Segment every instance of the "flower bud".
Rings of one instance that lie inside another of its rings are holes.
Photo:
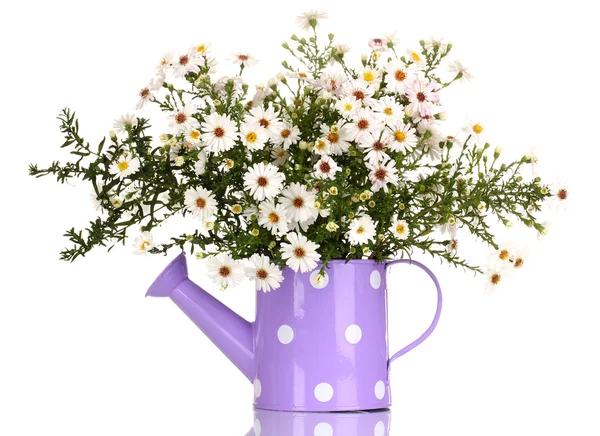
[[[368,206],[371,208],[375,207],[376,204],[375,201],[371,200],[368,202]]]
[[[306,150],[308,147],[308,143],[305,141],[300,141],[299,146],[300,149],[302,150]]]
[[[334,195],[338,195],[338,188],[334,186],[333,186],[329,188],[329,192],[330,194],[336,196]]]
[[[334,232],[338,230],[339,229],[339,225],[332,221],[331,221],[327,223],[326,228],[329,232]]]
[[[503,150],[503,148],[499,146],[496,146],[494,152],[494,158],[497,159],[501,154]]]
[[[175,160],[174,161],[175,165],[180,166],[182,166],[184,164],[185,158],[182,156],[176,156]]]
[[[254,229],[251,230],[251,234],[256,237],[256,235],[257,237],[260,233],[259,229],[254,228]]]
[[[109,130],[109,135],[112,140],[113,138],[113,140],[117,138],[117,135],[115,131],[111,130],[110,132]]]

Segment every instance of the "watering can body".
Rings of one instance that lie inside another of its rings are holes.
[[[427,268],[415,261],[411,263],[425,270],[433,280],[438,292],[438,302],[435,317],[428,330],[415,341],[389,358],[388,348],[386,275],[388,266],[401,261],[378,263],[370,260],[330,261],[322,275],[319,267],[309,273],[295,272],[287,267],[283,272],[284,278],[280,288],[268,293],[258,291],[256,301],[256,319],[252,324],[240,317],[216,299],[189,280],[183,253],[168,266],[149,289],[146,295],[169,297],[202,330],[254,385],[254,406],[259,409],[287,411],[320,412],[369,410],[388,408],[391,404],[389,377],[390,363],[425,340],[436,326],[441,310],[441,293],[438,281]]]

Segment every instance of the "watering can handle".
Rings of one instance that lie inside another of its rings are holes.
[[[440,285],[434,274],[425,266],[417,261],[405,259],[400,260],[392,261],[386,264],[386,268],[397,263],[408,263],[412,265],[416,265],[427,273],[433,281],[436,287],[438,299],[437,300],[437,306],[434,318],[431,324],[425,332],[417,339],[397,352],[389,359],[388,368],[394,360],[410,351],[419,345],[427,339],[435,329],[440,318],[442,306],[442,295]]]

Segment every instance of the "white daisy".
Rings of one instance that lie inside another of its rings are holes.
[[[117,176],[121,180],[130,175],[138,171],[140,167],[140,162],[139,158],[130,156],[129,154],[123,154],[118,157],[118,159],[110,165],[109,169],[110,173]]]
[[[200,70],[199,65],[204,65],[204,59],[196,55],[194,48],[190,48],[188,52],[176,57],[173,63],[174,69],[174,75],[179,78],[184,77],[187,73],[192,72],[198,73]]]
[[[369,131],[375,128],[378,124],[375,119],[371,110],[366,108],[360,108],[356,113],[352,119],[352,122],[347,124],[348,132],[350,137],[354,140],[358,141],[364,136],[369,134]]]
[[[274,165],[279,166],[283,165],[287,160],[289,158],[289,154],[288,152],[285,148],[281,147],[273,147],[271,151],[271,156],[275,159],[273,162]]]
[[[361,109],[362,103],[353,96],[345,97],[339,99],[336,103],[336,107],[338,111],[344,118],[349,119],[353,118],[354,115],[360,107]]]
[[[232,149],[239,136],[234,122],[226,115],[221,115],[214,113],[207,116],[202,124],[201,129],[203,132],[201,137],[203,142],[206,144],[206,151],[214,153],[219,153]]]
[[[285,176],[279,172],[277,167],[271,164],[265,164],[261,162],[253,165],[244,176],[244,189],[250,192],[254,199],[260,201],[264,200],[266,198],[273,198],[278,194],[282,187]]]
[[[246,273],[249,278],[255,282],[255,289],[265,292],[269,292],[280,287],[280,284],[284,279],[281,271],[275,264],[271,263],[269,257],[261,254],[254,254],[249,259],[253,265],[246,268]]]
[[[379,130],[375,130],[373,133],[369,133],[362,137],[358,145],[366,154],[364,159],[374,165],[379,162],[385,162],[390,159],[389,155],[386,153],[392,142],[391,134],[384,130],[382,134]]]
[[[347,79],[344,73],[332,71],[328,71],[320,75],[322,76],[315,80],[309,80],[309,82],[315,89],[320,90],[320,96],[324,97],[332,95],[336,95],[337,96],[343,94],[344,90],[344,86],[347,82]]]
[[[368,65],[360,68],[357,71],[359,79],[373,86],[378,87],[381,80],[381,71],[378,69]]]
[[[185,133],[185,137],[186,141],[192,144],[196,145],[200,143],[201,137],[201,133],[199,130],[195,129],[191,129]]]
[[[565,181],[554,181],[551,187],[550,191],[552,195],[550,198],[550,203],[552,207],[556,210],[565,210],[566,208],[569,196],[569,191],[567,185]]]
[[[254,151],[263,149],[265,145],[269,138],[268,132],[255,121],[246,122],[241,125],[240,130],[242,143],[248,147],[248,149]]]
[[[405,125],[402,121],[397,121],[388,125],[389,132],[391,133],[391,138],[392,140],[389,146],[390,151],[400,152],[405,154],[413,150],[418,142],[415,129],[409,125]]]
[[[312,147],[312,152],[318,155],[322,156],[332,154],[333,149],[332,148],[331,144],[324,138],[319,138]]]
[[[152,100],[156,92],[162,85],[164,81],[163,76],[158,76],[150,81],[148,85],[140,90],[138,94],[139,99],[136,105],[136,110],[141,110],[146,104],[148,102]]]
[[[485,279],[485,294],[493,294],[498,288],[508,277],[508,269],[502,266],[502,264],[496,264],[488,268],[484,275]]]
[[[204,57],[208,56],[210,52],[210,48],[212,45],[212,43],[208,41],[205,41],[193,47],[193,50],[197,57],[198,56],[204,56]]]
[[[198,120],[195,118],[193,116],[197,109],[195,105],[189,102],[181,111],[175,112],[168,116],[168,122],[173,134],[177,135],[183,132],[191,129],[198,128],[200,124]]]
[[[289,230],[289,224],[291,220],[286,209],[280,204],[275,204],[272,199],[261,203],[258,212],[258,224],[270,230],[273,235],[285,235]]]
[[[418,79],[405,89],[405,91],[410,103],[405,109],[411,114],[418,115],[423,117],[432,115],[434,104],[439,103],[439,96],[436,91],[436,86],[435,82],[428,81],[425,79]]]
[[[174,63],[175,55],[173,51],[169,51],[165,53],[165,54],[161,59],[156,69],[159,74],[164,74],[168,72]]]
[[[331,126],[324,124],[321,125],[321,131],[325,136],[324,140],[328,143],[329,147],[327,149],[328,153],[322,153],[325,154],[330,154],[340,155],[347,152],[350,146],[350,142],[353,139],[350,131],[346,124],[342,125],[339,122]]]
[[[198,159],[195,164],[194,168],[197,175],[201,175],[205,173],[206,169],[207,157],[206,151],[202,150],[198,153]]]
[[[225,288],[229,286],[234,286],[242,280],[245,275],[243,266],[240,261],[234,260],[229,253],[220,253],[216,255],[209,257],[206,261],[207,275],[218,285],[222,288]]]
[[[259,61],[255,58],[249,54],[245,52],[237,52],[231,54],[228,59],[235,64],[246,67],[251,67],[257,65]]]
[[[280,133],[286,126],[277,115],[277,114],[272,106],[269,106],[266,110],[261,107],[257,107],[250,110],[249,117],[257,122],[264,128],[268,131],[269,135],[273,138],[277,138],[280,134]]]
[[[406,66],[402,61],[397,60],[393,60],[385,66],[386,75],[385,80],[387,89],[398,94],[404,94],[407,86],[415,81],[416,77],[413,69]]]
[[[404,240],[408,237],[409,233],[409,226],[405,220],[398,220],[398,216],[395,216],[389,228],[389,230],[396,238]]]
[[[388,123],[403,119],[405,115],[404,109],[393,97],[389,96],[385,96],[374,102],[372,106],[374,113],[375,118],[382,122]]]
[[[153,238],[151,233],[145,230],[140,236],[136,237],[133,244],[134,250],[134,254],[145,254],[154,247]]]
[[[371,190],[374,192],[378,192],[382,188],[386,194],[388,191],[388,182],[394,186],[398,186],[398,180],[397,171],[395,167],[396,163],[394,160],[389,160],[387,163],[379,162],[375,164],[367,163],[366,165],[369,170],[371,170],[368,176],[372,183]]]
[[[329,156],[323,156],[320,160],[316,162],[315,166],[314,176],[321,179],[334,179],[337,172],[341,171],[341,169],[333,159]]]
[[[293,222],[304,222],[310,219],[310,217],[318,214],[318,212],[314,205],[315,203],[315,198],[314,194],[308,191],[305,186],[299,183],[291,183],[287,188],[283,190],[280,202],[286,209]]]
[[[271,141],[273,144],[283,146],[283,148],[287,150],[291,145],[295,144],[299,141],[300,137],[300,132],[297,126],[293,126],[287,123],[282,123],[281,129],[277,128],[274,135],[271,137]]]
[[[426,60],[424,56],[416,51],[415,51],[408,49],[407,52],[407,58],[409,62],[411,62],[418,67],[423,67],[425,64]]]
[[[119,133],[124,133],[133,128],[137,126],[137,117],[133,114],[125,114],[115,120],[113,124],[113,128]]]
[[[185,193],[184,202],[187,210],[191,212],[196,217],[202,220],[206,219],[214,214],[217,210],[217,202],[212,192],[201,187],[197,188],[189,188]]]
[[[371,106],[374,101],[373,96],[375,89],[372,85],[367,82],[360,80],[353,80],[348,82],[344,83],[343,88],[343,95],[346,97],[354,97],[359,101],[366,106]]]
[[[348,232],[346,232],[346,236],[351,245],[362,245],[374,240],[376,232],[375,225],[376,225],[369,215],[365,215],[353,219],[350,223]]]
[[[473,75],[469,72],[467,68],[463,66],[459,60],[455,60],[449,64],[448,70],[456,76],[460,82],[467,82],[473,80]]]
[[[483,134],[484,128],[483,124],[481,122],[469,120],[466,126],[464,126],[462,130],[467,136],[471,136],[471,139],[478,143],[481,143]]]
[[[388,44],[388,39],[386,38],[371,38],[368,43],[368,46],[374,51],[387,51],[388,49],[387,42]]]
[[[316,251],[320,246],[310,241],[303,235],[299,233],[290,233],[286,236],[289,243],[281,243],[282,253],[282,258],[286,259],[286,263],[294,272],[300,270],[302,273],[310,271],[317,267],[317,263],[320,259],[320,255]]]
[[[311,29],[316,29],[319,25],[319,20],[328,18],[326,12],[322,11],[315,10],[311,10],[305,13],[304,13],[296,18],[296,23],[302,30],[307,31]]]

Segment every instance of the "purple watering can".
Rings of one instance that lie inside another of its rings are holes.
[[[309,273],[295,272],[289,268],[283,269],[284,280],[280,288],[268,293],[257,292],[255,322],[249,323],[188,279],[185,257],[182,253],[166,267],[147,292],[146,296],[169,297],[217,346],[254,385],[254,406],[259,409],[309,412],[370,410],[390,407],[389,369],[391,362],[423,342],[434,330],[440,317],[442,302],[441,289],[436,278],[428,268],[416,261],[398,260],[379,264],[372,260],[330,261],[324,275],[319,275],[320,267]],[[438,297],[436,313],[430,326],[420,337],[388,358],[386,270],[395,263],[409,263],[423,269],[431,278],[436,286]]]

